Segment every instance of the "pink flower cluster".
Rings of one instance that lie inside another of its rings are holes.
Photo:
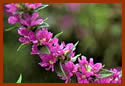
[[[31,54],[33,55],[37,55],[40,57],[41,61],[39,64],[40,66],[45,68],[45,70],[57,71],[55,69],[55,65],[58,65],[58,69],[60,66],[61,72],[62,70],[63,76],[61,73],[57,73],[58,76],[67,83],[70,82],[72,82],[72,77],[74,77],[76,78],[78,83],[121,83],[121,76],[119,76],[120,71],[115,70],[117,69],[112,69],[113,75],[109,77],[103,78],[98,78],[100,75],[99,71],[103,68],[101,63],[98,63],[94,64],[93,59],[91,57],[89,61],[86,60],[88,59],[84,56],[78,57],[78,63],[75,64],[75,63],[71,60],[75,58],[75,53],[74,44],[72,43],[65,44],[65,42],[59,43],[59,39],[56,37],[54,37],[53,33],[49,32],[48,31],[46,27],[38,29],[38,26],[42,24],[43,23],[43,19],[40,17],[38,12],[34,12],[34,10],[42,6],[44,4],[38,3],[26,3],[22,4],[12,3],[11,4],[7,4],[4,6],[8,9],[6,11],[12,15],[8,18],[8,22],[11,24],[19,23],[21,25],[18,30],[18,34],[21,36],[18,41],[24,44],[31,44],[32,46]],[[43,47],[47,47],[49,51],[49,53],[42,53],[41,49],[40,48]],[[24,10],[21,10],[22,8],[29,8]],[[27,11],[25,10],[29,10],[30,8],[32,12]],[[59,66],[58,62],[62,64]],[[21,11],[21,15],[20,13],[20,9]],[[95,78],[95,79],[93,78],[94,76]],[[97,79],[99,80],[96,80]]]

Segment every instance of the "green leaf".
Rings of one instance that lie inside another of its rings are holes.
[[[43,5],[35,10],[37,12],[47,7],[49,5],[47,4],[43,4]]]
[[[17,52],[21,49],[27,46],[26,45],[26,44],[23,43],[18,47]]]
[[[43,22],[47,21],[48,19],[48,17],[44,19]]]
[[[56,38],[60,37],[63,33],[64,32],[62,32],[61,32],[57,34],[53,37]]]
[[[41,53],[44,54],[50,54],[50,52],[47,46],[43,46],[40,50]]]
[[[16,28],[16,26],[12,26],[14,27],[11,27],[7,29],[4,30],[6,31],[10,31]]]
[[[100,78],[103,78],[111,76],[111,75],[114,73],[106,69],[102,69],[98,72],[100,73]]]
[[[79,41],[77,41],[74,45],[72,50],[74,51],[75,50],[77,45],[78,45]]]
[[[22,81],[22,75],[21,73],[16,83],[21,83]]]
[[[40,24],[39,29],[43,27],[49,27],[49,23],[48,25],[46,22],[42,22],[44,23]]]
[[[63,69],[61,61],[60,60],[59,65],[64,77],[66,77],[66,75]]]
[[[76,56],[72,58],[72,62],[75,62],[80,55],[81,57],[81,54],[80,54],[76,55]]]
[[[55,67],[55,72],[60,75],[64,77],[66,77],[64,70],[63,70],[61,62],[58,62],[56,63],[54,69]]]

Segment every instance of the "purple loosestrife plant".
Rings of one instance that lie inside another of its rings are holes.
[[[64,80],[66,84],[67,83],[121,83],[122,79],[122,70],[117,68],[106,70],[108,69],[104,69],[102,63],[95,63],[93,62],[93,58],[90,58],[88,62],[87,58],[84,56],[79,56],[82,54],[75,55],[76,51],[75,53],[76,45],[79,43],[77,42],[76,44],[70,43],[66,44],[65,42],[61,42],[61,45],[59,42],[58,36],[62,34],[63,33],[60,33],[54,36],[54,34],[53,33],[48,31],[47,27],[48,27],[44,19],[39,16],[39,14],[38,10],[42,9],[48,6],[49,5],[47,5],[40,3],[16,3],[5,4],[6,10],[10,15],[10,16],[8,19],[8,23],[10,24],[14,24],[19,23],[20,25],[18,28],[18,34],[22,37],[19,37],[19,42],[22,43],[20,47],[19,45],[18,51],[19,50],[21,49],[23,45],[32,45],[31,54],[32,55],[37,55],[39,56],[41,60],[38,64],[46,70],[48,71],[51,70],[52,72],[56,72],[60,79]],[[48,52],[43,52],[45,51],[45,47],[46,48]],[[46,25],[43,26],[43,24],[46,24]]]

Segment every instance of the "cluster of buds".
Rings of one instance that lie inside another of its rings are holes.
[[[11,24],[16,24],[16,23],[20,24],[20,27],[18,27],[18,34],[20,35],[19,42],[20,42],[25,45],[32,45],[31,54],[32,55],[37,55],[39,56],[41,60],[38,64],[46,70],[49,71],[50,69],[53,73],[54,70],[60,78],[60,79],[65,80],[65,83],[70,83],[74,82],[79,83],[121,83],[122,75],[121,70],[114,69],[108,70],[104,70],[102,64],[103,63],[98,63],[94,64],[93,59],[94,58],[90,58],[89,62],[85,56],[75,55],[75,49],[78,42],[76,44],[70,43],[66,44],[65,42],[59,43],[58,35],[60,34],[60,33],[54,36],[53,33],[49,32],[47,28],[49,28],[47,26],[43,26],[43,24],[46,24],[44,19],[39,16],[39,12],[37,10],[44,8],[48,6],[41,3],[10,3],[5,5],[6,9],[6,10],[10,15],[10,17],[8,19],[8,23]],[[105,74],[106,71],[109,74]],[[45,50],[49,52],[44,52]],[[77,62],[78,60],[78,64]]]

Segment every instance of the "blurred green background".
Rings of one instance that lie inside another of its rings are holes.
[[[118,3],[97,3],[99,4],[93,3],[79,3],[75,4],[71,3],[54,3],[56,4],[51,4],[46,8],[40,11],[40,15],[44,18],[48,17],[47,23],[50,25],[49,30],[55,34],[56,34],[62,31],[64,32],[62,36],[59,38],[61,43],[61,41],[65,41],[67,43],[71,42],[76,43],[79,39],[79,43],[76,50],[76,54],[80,53],[88,57],[88,60],[90,57],[94,58],[95,62],[101,62],[106,65],[106,68],[109,68],[122,66],[122,5]],[[20,73],[22,73],[23,77],[23,83],[59,83],[64,82],[57,77],[55,72],[52,73],[51,71],[46,71],[38,65],[40,61],[39,57],[35,55],[30,55],[31,47],[32,46],[28,46],[27,48],[22,49],[18,52],[16,51],[18,47],[20,44],[18,41],[19,36],[17,33],[17,29],[7,32],[4,30],[14,25],[12,25],[8,24],[8,15],[5,11],[5,8],[4,10],[4,14],[3,19],[4,23],[3,50],[3,73],[4,73],[3,77],[4,83],[14,83],[16,82],[18,78]]]

